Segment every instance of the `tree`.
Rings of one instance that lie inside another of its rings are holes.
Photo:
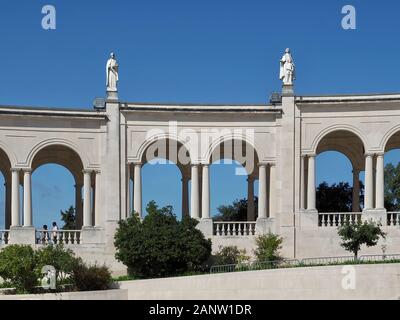
[[[172,207],[170,206],[159,208],[153,200],[147,206],[146,210],[148,214],[142,221],[136,214],[125,220],[119,222],[119,226],[115,235],[115,245],[117,249],[116,258],[128,267],[128,273],[137,277],[141,277],[145,278],[178,275],[190,271],[196,271],[200,269],[202,264],[208,259],[211,253],[211,241],[205,239],[201,231],[195,228],[197,223],[194,219],[188,218],[178,221],[173,213]]]
[[[329,186],[327,182],[323,182],[317,187],[316,194],[316,205],[319,212],[349,212],[353,211],[352,204],[352,187],[346,182],[335,183]],[[364,202],[363,201],[363,194],[364,186],[360,180],[360,203]],[[361,208],[357,208],[353,210],[358,212]]]
[[[378,241],[380,236],[384,238],[386,237],[386,233],[381,230],[381,224],[370,221],[363,221],[365,222],[358,221],[357,223],[353,224],[346,220],[346,223],[338,228],[338,234],[342,240],[341,246],[346,250],[353,253],[356,260],[358,257],[358,253],[360,250],[362,245],[364,244],[368,247],[375,246]]]
[[[385,186],[385,208],[389,211],[400,211],[400,162],[395,167],[391,162],[385,166],[384,176]]]
[[[215,264],[220,265],[229,265],[240,264],[246,262],[251,258],[247,256],[247,254],[246,249],[240,249],[236,246],[219,246],[219,251],[215,254],[214,259],[215,257]]]
[[[60,211],[61,215],[61,219],[64,223],[64,226],[61,228],[64,230],[74,230],[77,228],[76,221],[76,211],[74,207],[72,206],[70,206],[68,210],[62,211],[63,210]]]
[[[278,251],[282,248],[283,239],[279,236],[275,234],[269,233],[268,234],[262,235],[256,237],[256,243],[257,247],[254,251],[254,255],[255,255],[258,262],[264,262],[271,261],[269,262],[278,261],[282,259]]]
[[[245,198],[240,200],[235,200],[232,205],[222,205],[217,208],[217,211],[220,213],[212,219],[216,220],[214,221],[247,221],[247,215],[248,199]],[[258,199],[259,198],[255,197],[255,207],[254,209],[257,214],[258,203]]]

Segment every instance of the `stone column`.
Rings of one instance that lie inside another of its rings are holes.
[[[83,170],[84,176],[84,187],[83,185],[84,191],[83,214],[83,227],[88,227],[92,226],[92,222],[91,203],[91,171]]]
[[[305,191],[306,187],[305,180],[305,156],[301,156],[300,176],[300,210],[305,210],[305,196],[306,192]]]
[[[9,178],[7,182],[7,179],[4,185],[5,185],[5,229],[8,231],[11,225],[11,184],[9,180]]]
[[[376,209],[380,209],[383,210],[384,208],[384,155],[382,154],[377,154],[376,173],[376,189],[375,187],[376,193]]]
[[[210,191],[209,170],[209,165],[205,164],[202,167],[202,207],[202,219],[210,219]]]
[[[270,216],[268,217],[272,218],[276,218],[276,170],[276,165],[275,163],[271,163],[270,166],[270,187],[269,194]]]
[[[189,198],[188,200],[189,194],[188,184],[189,180],[188,177],[184,176],[183,176],[181,180],[182,182],[182,218],[184,217],[188,217],[189,215]]]
[[[373,158],[371,154],[366,154],[365,157],[365,194],[364,209],[368,210],[373,208]]]
[[[255,221],[255,212],[254,185],[254,177],[252,176],[248,176],[247,180],[248,184],[248,198],[247,217],[247,221]]]
[[[82,208],[83,210],[82,201],[82,185],[76,184],[75,187],[75,207],[76,221],[76,225],[77,229],[78,229],[82,228],[83,222],[83,215]]]
[[[141,168],[141,164],[135,164],[134,167],[134,184],[133,188],[134,188],[133,208],[134,212],[138,214],[140,218],[141,216],[142,218],[142,187]]]
[[[191,217],[195,219],[199,219],[200,218],[199,205],[199,178],[198,165],[192,165],[191,170]]]
[[[359,212],[360,210],[360,201],[359,203],[360,197],[360,191],[359,174],[359,170],[357,169],[353,169],[353,179],[352,198],[352,211],[355,212]]]
[[[101,208],[100,204],[101,198],[101,194],[100,190],[101,190],[100,186],[100,182],[101,178],[100,171],[95,171],[95,216],[94,225],[96,226],[100,226],[101,224],[101,213],[100,215]]]
[[[32,225],[32,200],[31,179],[31,170],[24,170],[24,175],[23,196],[24,200],[23,198],[24,222],[24,227],[31,227]]]
[[[260,166],[259,164],[259,189],[258,210],[258,219],[266,219],[267,217],[267,194],[266,190],[267,186],[266,175],[266,166],[265,164],[261,164]]]
[[[315,155],[309,155],[308,158],[308,180],[307,201],[307,210],[311,211],[316,210],[316,180],[315,169],[316,171],[315,164]]]
[[[12,175],[12,185],[11,206],[11,211],[12,215],[11,224],[12,227],[20,226],[19,205],[19,169],[11,169]]]

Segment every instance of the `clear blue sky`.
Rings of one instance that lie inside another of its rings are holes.
[[[121,100],[151,102],[266,103],[270,92],[280,90],[278,75],[278,61],[287,46],[292,49],[297,68],[296,94],[400,92],[398,55],[400,47],[398,36],[400,28],[400,5],[398,1],[352,1],[292,0],[281,1],[187,0],[114,1],[36,0],[1,1],[0,16],[1,60],[0,85],[0,104],[90,108],[93,98],[104,95],[105,85],[104,65],[111,51],[115,51],[120,65],[120,96]],[[64,169],[49,165],[41,168],[33,174],[34,223],[38,226],[58,219],[59,210],[73,204],[73,183],[71,175]],[[172,166],[165,168],[146,166],[144,173],[144,203],[153,198],[163,205],[172,204],[180,215],[180,179],[177,169]],[[214,213],[216,206],[246,195],[245,177],[235,177],[232,166],[212,167],[212,205]],[[318,163],[318,178],[332,182],[351,179],[351,170],[346,159],[330,154],[320,156]],[[41,28],[41,9],[44,4],[53,4],[57,11],[57,30],[47,32]],[[341,28],[341,8],[348,3],[354,5],[357,11],[357,30],[346,31]],[[397,162],[400,158],[394,152],[389,160]],[[344,164],[335,170],[327,170],[327,166],[338,165]]]

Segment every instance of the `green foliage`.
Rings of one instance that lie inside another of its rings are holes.
[[[63,210],[60,211],[61,215],[61,219],[64,223],[64,226],[61,228],[64,230],[74,230],[77,228],[76,223],[76,211],[74,207],[72,206],[70,206],[68,210],[62,211]]]
[[[115,245],[117,249],[116,258],[127,266],[129,274],[138,277],[148,278],[153,277],[161,277],[181,274],[190,271],[196,271],[200,269],[202,264],[209,258],[211,251],[211,241],[205,239],[202,233],[195,228],[197,221],[189,218],[179,222],[174,214],[171,207],[158,208],[155,202],[153,201],[148,204],[146,210],[148,214],[141,222],[136,214],[124,221],[119,221],[119,227],[115,236]]]
[[[37,284],[37,276],[35,272],[36,264],[35,253],[31,246],[25,245],[9,245],[0,251],[0,277],[2,278],[16,288],[17,293],[26,293],[31,292]]]
[[[347,220],[343,226],[338,227],[338,234],[342,240],[341,246],[346,250],[353,253],[356,260],[362,245],[364,244],[368,247],[375,246],[378,241],[380,236],[384,238],[386,237],[386,233],[381,230],[381,224],[377,224],[372,221],[365,221],[363,222],[359,221],[353,225]]]
[[[106,265],[99,266],[95,264],[93,265],[87,265],[78,259],[73,267],[73,270],[71,278],[76,288],[80,291],[105,290],[109,289],[112,282],[111,272]]]
[[[269,233],[265,235],[261,235],[256,237],[256,241],[257,249],[253,251],[258,262],[277,261],[281,260],[282,258],[279,253],[279,251],[282,247],[283,239],[279,236],[275,234]]]
[[[220,265],[241,264],[246,262],[250,259],[249,258],[246,253],[246,249],[240,249],[239,250],[237,246],[226,246],[224,247],[220,246],[218,251],[215,255],[215,264]]]
[[[384,176],[385,186],[385,208],[389,211],[400,211],[400,162],[395,166],[390,163],[385,166]]]
[[[37,268],[37,272],[40,277],[41,270],[43,266],[47,265],[51,265],[56,269],[57,283],[63,282],[66,276],[70,275],[77,260],[72,250],[70,249],[65,249],[62,244],[52,245],[43,247],[36,251]]]
[[[248,201],[246,198],[239,200],[235,200],[232,205],[223,205],[218,207],[217,210],[220,213],[212,219],[216,221],[247,221],[247,213]],[[255,197],[255,211],[257,214],[258,203],[258,199],[259,198]]]
[[[327,182],[323,182],[317,187],[316,194],[316,205],[319,212],[353,212],[351,211],[359,212],[361,208],[355,208],[353,211],[352,204],[352,187],[350,187],[349,183],[341,182],[338,184],[335,183],[329,186]],[[363,201],[363,194],[364,186],[360,180],[360,203],[364,202]]]

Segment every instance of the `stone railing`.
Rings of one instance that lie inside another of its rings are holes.
[[[50,244],[81,244],[81,230],[60,230],[56,231],[48,230],[36,230],[36,243],[45,245]]]
[[[217,221],[219,222],[214,222],[214,227],[213,234],[217,236],[244,236],[255,235],[256,223],[257,222],[223,222]]]
[[[390,226],[400,226],[400,212],[388,212],[387,215],[387,225]]]
[[[4,245],[8,244],[9,240],[9,230],[0,230],[0,245]]]
[[[336,227],[344,225],[345,222],[348,221],[352,224],[354,224],[361,220],[362,213],[360,212],[347,212],[343,213],[319,213],[319,218],[318,225],[321,227]]]

